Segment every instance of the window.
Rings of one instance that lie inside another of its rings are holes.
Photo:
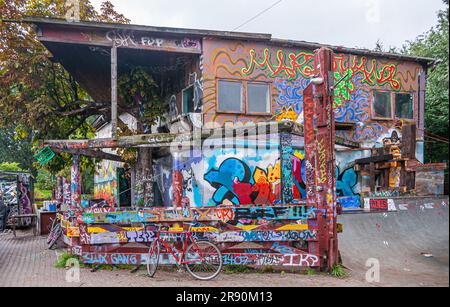
[[[253,115],[271,115],[271,106],[270,83],[259,82],[251,82],[243,80],[232,81],[230,80],[218,80],[217,97],[217,112],[228,113],[233,113]]]
[[[218,112],[243,113],[243,107],[242,82],[235,82],[219,80],[218,85]]]
[[[248,83],[247,88],[247,113],[270,113],[270,108],[269,85],[261,83]]]
[[[373,117],[380,118],[392,118],[392,103],[391,96],[390,92],[388,92],[374,91],[373,113]]]
[[[397,93],[399,94],[395,94],[395,116],[396,118],[405,119],[413,119],[413,97],[411,94],[407,93]]]
[[[398,93],[386,91],[373,91],[373,96],[372,117],[376,119],[414,119],[414,106],[413,95],[410,93]]]

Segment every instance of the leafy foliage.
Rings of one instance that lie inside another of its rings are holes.
[[[66,0],[0,0],[0,110],[0,140],[4,148],[0,152],[0,161],[17,161],[25,169],[34,170],[32,155],[38,150],[37,140],[44,139],[72,139],[91,138],[94,132],[91,125],[94,116],[109,112],[105,104],[94,102],[75,80],[60,64],[49,60],[51,55],[37,39],[36,34],[27,23],[9,22],[9,20],[20,20],[26,16],[32,16],[64,18],[66,10]],[[130,23],[128,19],[114,10],[114,6],[108,1],[103,2],[99,13],[94,9],[89,0],[80,0],[80,20],[85,21],[112,22],[117,23]],[[67,173],[71,163],[71,156],[62,154],[53,159],[46,167],[52,174]],[[93,161],[82,159],[82,168],[94,171]],[[13,147],[19,145],[23,147]]]
[[[73,259],[80,262],[79,259],[79,257],[72,254],[68,252],[64,252],[63,254],[59,255],[55,264],[54,263],[55,268],[66,268],[67,264],[69,260]]]
[[[335,265],[331,270],[330,275],[337,278],[346,278],[348,276],[347,272],[344,267],[343,267],[340,265]]]
[[[121,76],[118,81],[118,91],[120,100],[122,105],[127,106],[132,109],[137,109],[138,113],[135,117],[140,119],[140,124],[150,126],[156,123],[156,121],[161,115],[163,111],[161,98],[158,90],[158,86],[150,75],[141,67],[135,67],[127,74]],[[138,130],[142,130],[145,127],[138,127]]]
[[[407,54],[434,58],[440,62],[428,72],[428,76],[425,113],[426,131],[443,137],[448,138],[449,134],[449,0],[443,0],[444,4],[446,8],[438,12],[438,25],[419,37],[414,41],[407,42],[404,49]],[[448,144],[436,142],[427,142],[426,147],[426,158],[428,162],[435,162],[448,161]]]
[[[31,149],[32,145],[32,136],[27,132],[22,134],[20,127],[9,127],[4,129],[0,129],[0,163],[7,162],[16,162],[21,169],[24,170],[31,171],[32,175],[37,175],[37,171],[33,166],[33,159],[29,159],[32,157],[33,153]]]
[[[0,164],[0,171],[11,171],[18,172],[23,171],[20,167],[18,163],[14,162],[5,162]]]

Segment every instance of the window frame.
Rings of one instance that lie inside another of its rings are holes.
[[[371,118],[375,120],[391,121],[395,120],[395,114],[394,116],[395,111],[394,107],[395,103],[395,96],[394,96],[392,91],[384,90],[379,90],[374,89],[372,92],[371,112]],[[391,117],[384,117],[376,116],[375,107],[375,96],[376,92],[387,93],[389,94],[390,98]]]
[[[272,116],[273,111],[272,98],[272,87],[273,83],[269,81],[258,81],[246,80],[235,78],[216,78],[216,87],[215,85],[216,93],[216,113],[221,114],[245,115],[254,116]],[[220,81],[240,83],[242,87],[241,98],[242,108],[242,112],[235,111],[219,110],[219,85]],[[269,112],[248,112],[248,100],[249,102],[248,93],[248,83],[255,84],[260,84],[268,86],[268,96]]]
[[[245,114],[245,102],[244,100],[246,95],[245,90],[246,90],[242,81],[237,79],[229,79],[221,78],[216,80],[216,111],[217,113],[226,114]],[[223,110],[219,109],[219,85],[220,81],[231,82],[237,83],[241,84],[241,111],[239,111]]]
[[[371,119],[375,120],[386,121],[394,121],[398,119],[401,120],[415,120],[415,101],[416,101],[415,97],[414,92],[408,91],[400,91],[398,92],[394,91],[373,89],[372,92],[372,100],[370,108],[371,112]],[[375,115],[374,105],[375,99],[375,93],[377,92],[390,93],[391,105],[391,117],[380,117]],[[409,94],[412,98],[412,118],[401,118],[396,116],[396,95],[399,94]]]
[[[267,116],[272,115],[272,83],[268,82],[258,81],[245,81],[245,90],[246,94],[245,107],[246,115],[252,115]],[[252,112],[248,111],[249,107],[248,101],[249,103],[248,89],[248,85],[250,84],[258,84],[267,86],[268,90],[268,97],[267,104],[268,102],[269,111],[267,112]]]
[[[394,98],[393,104],[394,112],[393,117],[394,115],[394,119],[415,120],[415,96],[413,92],[401,91],[399,92],[394,92],[393,96]],[[410,95],[411,99],[412,107],[412,118],[409,118],[397,117],[396,110],[396,101],[397,103],[396,95],[398,95],[399,94],[406,94]]]

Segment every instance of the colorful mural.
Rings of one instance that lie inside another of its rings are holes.
[[[276,146],[273,150],[257,150],[251,145],[246,149],[240,147],[227,149],[201,150],[197,154],[191,153],[186,158],[186,154],[174,155],[172,183],[174,188],[172,192],[174,207],[214,207],[220,205],[230,206],[258,204],[271,204],[281,199],[281,168],[279,151]],[[210,149],[206,144],[202,147]],[[164,206],[172,206],[170,202]]]
[[[361,188],[364,183],[364,178],[360,178],[358,174],[354,169],[354,160],[365,158],[372,156],[370,150],[352,151],[337,151],[336,153],[337,164],[336,169],[336,193],[339,201],[342,205],[343,208],[360,208],[362,204],[361,199]]]
[[[162,199],[165,207],[208,207],[223,206],[262,205],[289,203],[297,203],[306,197],[305,173],[304,150],[296,149],[286,146],[286,150],[282,152],[277,148],[269,150],[257,150],[250,144],[249,148],[223,149],[216,149],[209,153],[203,149],[203,155],[193,158],[193,154],[188,158],[177,158],[176,153],[172,165],[166,161],[159,161],[156,176],[160,192],[164,195]],[[282,201],[283,194],[290,196],[288,201]],[[282,191],[283,182],[287,189]],[[286,162],[282,164],[282,156]]]
[[[253,173],[249,166],[241,160],[232,158],[226,160],[217,168],[212,169],[205,175],[204,179],[217,189],[211,199],[218,205],[224,204],[233,205],[268,204],[273,204],[276,200],[280,198],[281,176],[280,165],[280,160],[277,160],[274,165],[270,165],[265,169],[255,167]]]
[[[202,71],[204,79],[204,116],[205,124],[212,123],[216,125],[222,125],[227,122],[242,123],[270,120],[267,116],[253,116],[246,114],[225,114],[216,112],[217,96],[216,78],[249,81],[259,81],[271,84],[273,120],[290,120],[302,124],[304,120],[303,107],[303,91],[309,83],[312,75],[313,50],[300,50],[293,48],[282,48],[272,47],[262,43],[238,43],[222,40],[206,39],[204,43],[204,66]],[[334,108],[336,121],[355,123],[354,129],[349,131],[337,131],[336,135],[344,139],[359,143],[364,147],[382,146],[373,140],[378,140],[395,126],[392,121],[376,121],[371,118],[371,107],[373,100],[372,89],[400,92],[412,92],[416,102],[418,95],[418,76],[422,69],[419,64],[409,63],[392,60],[345,54],[336,54],[333,65],[335,70],[335,80],[340,81],[335,90]]]
[[[30,175],[21,173],[16,175],[8,175],[0,177],[0,187],[4,205],[8,207],[8,216],[5,223],[12,224],[11,216],[16,215],[24,215],[31,214],[32,212],[33,179]],[[26,226],[31,225],[32,220],[28,218],[20,220],[19,222],[21,226]]]
[[[94,198],[106,200],[111,206],[118,205],[118,186],[117,169],[122,167],[122,163],[113,161],[106,160],[102,160],[97,166],[96,172],[94,178]]]

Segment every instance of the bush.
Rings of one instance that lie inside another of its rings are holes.
[[[331,276],[338,278],[343,278],[347,277],[347,273],[344,267],[340,265],[335,265],[330,272]]]
[[[4,163],[0,163],[0,171],[13,171],[17,172],[24,171],[20,168],[19,163],[13,162],[2,162]]]
[[[72,258],[79,260],[79,258],[71,253],[66,252],[58,256],[57,261],[54,266],[57,268],[66,268],[67,261],[70,259],[74,259]]]

